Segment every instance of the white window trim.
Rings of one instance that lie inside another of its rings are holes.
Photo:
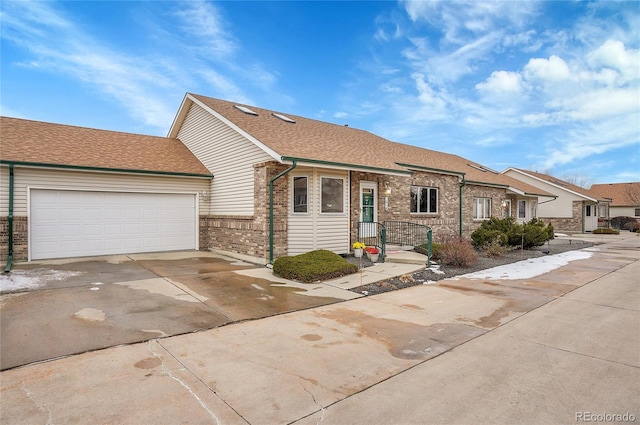
[[[473,220],[489,220],[491,216],[492,198],[488,197],[474,197],[473,199],[475,210],[473,214]],[[489,203],[489,216],[485,217],[484,214],[487,200]],[[478,215],[481,211],[482,215],[480,218]],[[480,207],[480,201],[482,201],[481,205]]]
[[[344,177],[325,175],[326,176],[320,176],[319,183],[319,201],[320,199],[319,213],[322,215],[344,215],[345,211],[348,207],[345,196],[345,192],[347,192],[346,181]],[[324,204],[323,199],[322,184],[324,179],[342,180],[342,212],[326,212],[322,211],[323,205]]]
[[[291,178],[291,213],[297,215],[310,215],[310,206],[309,202],[310,198],[309,193],[310,195],[310,182],[311,180],[309,176],[305,174],[299,175],[293,175]],[[307,179],[307,212],[296,212],[295,209],[295,179],[303,177]]]
[[[432,189],[436,191],[436,195],[437,199],[436,204],[436,212],[424,211],[426,212],[418,211],[410,211],[410,214],[416,214],[424,215],[426,214],[435,215],[439,214],[439,202],[440,198],[439,194],[439,190],[437,187],[427,186],[423,186],[411,185],[410,190],[413,188],[432,190]],[[430,198],[429,196],[428,201],[427,209],[430,209],[431,205],[430,204]],[[420,199],[418,198],[417,207],[419,210],[420,203]],[[419,194],[422,193],[420,189]]]

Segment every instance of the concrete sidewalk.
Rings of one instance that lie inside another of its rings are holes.
[[[102,350],[1,372],[1,423],[13,424],[50,423],[238,423],[249,424],[310,423],[358,424],[467,423],[574,423],[579,412],[622,414],[629,412],[639,419],[638,400],[640,393],[640,309],[639,304],[640,238],[629,236],[590,249],[591,258],[574,261],[550,273],[526,280],[472,279],[459,278],[252,321],[248,321],[206,331]]]

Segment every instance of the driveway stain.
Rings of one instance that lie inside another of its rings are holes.
[[[90,321],[104,321],[106,318],[106,314],[101,310],[90,308],[84,308],[73,315],[74,318]]]
[[[141,369],[152,369],[161,365],[162,363],[161,359],[157,357],[149,357],[139,361],[134,364],[134,367]]]
[[[245,269],[256,268],[256,266],[248,263],[244,263],[238,264],[238,262],[233,263],[224,259],[213,257],[193,257],[193,258],[170,260],[140,260],[136,261],[137,264],[147,269],[160,276],[169,277],[192,275],[196,275]]]
[[[438,323],[430,325],[424,325],[392,319],[375,317],[360,311],[351,310],[344,308],[338,308],[331,311],[321,312],[315,312],[318,316],[332,320],[348,327],[355,328],[361,336],[376,340],[383,344],[392,356],[402,359],[415,360],[424,360],[440,354],[460,344],[487,332],[482,329],[464,324],[454,323]]]

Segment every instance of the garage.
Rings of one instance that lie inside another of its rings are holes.
[[[29,247],[31,260],[71,257],[198,249],[198,243],[196,195],[192,193],[159,193],[29,189]]]

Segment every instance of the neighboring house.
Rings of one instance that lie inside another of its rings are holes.
[[[556,198],[539,203],[537,214],[538,218],[553,225],[556,232],[581,233],[593,231],[599,227],[607,227],[610,216],[609,211],[609,205],[611,200],[594,192],[546,174],[514,168],[507,168],[502,173],[556,195]]]
[[[590,191],[601,197],[606,197],[611,199],[610,210],[610,217],[632,217],[640,220],[640,182],[631,182],[627,183],[595,184],[590,187]]]
[[[177,139],[123,133],[1,117],[0,125],[0,256],[4,262],[12,250],[14,260],[40,259],[157,251],[196,249],[200,248],[198,219],[201,214],[208,214],[207,203],[199,194],[208,192],[212,175],[194,155]]]
[[[187,93],[166,138],[138,135],[8,118],[0,120],[1,168],[0,240],[3,259],[11,250],[16,260],[191,249],[216,250],[262,264],[284,255],[294,255],[316,249],[325,249],[347,255],[361,228],[359,223],[410,222],[431,226],[435,241],[460,234],[466,237],[490,216],[513,216],[526,221],[536,216],[537,205],[554,197],[551,193],[458,156],[389,141],[366,131]]]

